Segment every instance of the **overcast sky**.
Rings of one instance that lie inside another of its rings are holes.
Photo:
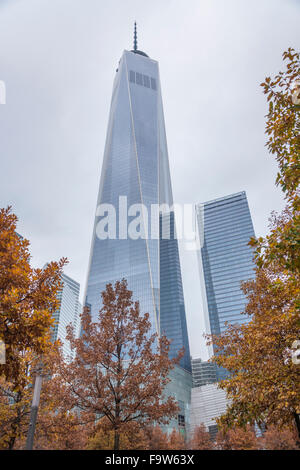
[[[0,0],[0,80],[5,81],[7,92],[6,105],[0,105],[0,208],[11,204],[19,219],[18,231],[30,240],[34,266],[42,267],[45,262],[67,256],[70,262],[65,272],[81,283],[83,292],[86,277],[94,215],[104,147],[113,79],[122,50],[132,48],[134,19],[138,24],[138,44],[150,57],[159,61],[174,198],[175,202],[188,203],[201,202],[244,190],[247,194],[256,234],[263,235],[267,232],[268,217],[272,210],[281,210],[284,204],[281,192],[274,184],[277,167],[265,147],[264,125],[266,110],[266,100],[259,85],[266,75],[275,74],[282,68],[282,52],[291,46],[299,50],[300,36],[300,0],[294,0],[41,0]],[[180,251],[189,332],[192,354],[206,358],[206,350],[202,336],[204,327],[196,254]]]

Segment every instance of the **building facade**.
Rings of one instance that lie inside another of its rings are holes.
[[[211,362],[204,361],[200,358],[193,358],[191,362],[192,364],[192,369],[193,387],[198,387],[209,384],[217,382],[217,371],[216,364]]]
[[[241,281],[245,281],[254,277],[253,249],[248,245],[250,237],[254,236],[254,230],[245,191],[203,203],[196,206],[197,219],[200,239],[199,262],[201,285],[206,328],[208,334],[221,334],[226,328],[226,322],[233,324],[240,324],[248,321],[248,317],[242,314],[246,304],[246,298],[241,289]]]
[[[191,382],[191,366],[181,274],[177,241],[174,235],[175,229],[174,213],[170,210],[160,210],[161,204],[171,208],[173,202],[158,63],[150,58],[143,52],[138,50],[135,43],[134,50],[124,52],[119,62],[113,86],[111,105],[97,205],[92,241],[85,299],[85,304],[89,306],[92,316],[96,321],[101,304],[101,292],[105,290],[107,284],[125,278],[135,300],[139,300],[141,313],[149,312],[153,332],[159,335],[165,334],[172,341],[170,355],[176,357],[180,349],[184,347],[185,353],[181,361],[179,374],[186,374],[186,394],[178,389],[178,393],[185,396],[184,413],[188,410]],[[176,387],[173,383],[172,393],[176,395]],[[109,226],[111,220],[115,221],[115,226]],[[168,226],[169,238],[165,233]]]
[[[192,391],[190,422],[191,432],[192,435],[197,426],[204,424],[207,430],[210,434],[212,438],[216,438],[217,430],[216,418],[225,413],[228,405],[228,401],[226,397],[226,392],[218,387],[217,383],[209,384],[193,388]]]
[[[196,205],[197,224],[199,232],[200,248],[198,255],[206,333],[217,335],[221,334],[226,328],[226,323],[235,324],[241,324],[248,321],[248,317],[242,314],[246,304],[246,298],[241,289],[241,282],[254,278],[253,250],[247,243],[255,234],[245,191]],[[218,387],[217,382],[229,376],[227,371],[213,363],[203,362],[199,359],[192,359],[193,383],[191,405],[191,430],[203,422],[213,438],[217,431],[215,419],[225,412],[227,405],[226,392]],[[211,346],[209,352],[211,356],[215,353]]]
[[[76,338],[79,336],[80,322],[80,315],[82,308],[79,302],[80,284],[68,276],[63,273],[62,278],[63,287],[58,293],[59,307],[54,316],[55,324],[53,328],[52,341],[61,340],[63,353],[66,358],[73,356],[69,343],[66,338],[67,333],[66,328],[70,323],[74,326]]]

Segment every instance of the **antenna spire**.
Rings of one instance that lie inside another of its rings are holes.
[[[148,57],[148,55],[144,52],[140,50],[138,50],[137,33],[137,24],[135,20],[134,25],[134,36],[133,49],[130,51],[136,54],[143,55],[141,56]]]
[[[135,21],[134,26],[134,51],[137,51],[137,26]]]

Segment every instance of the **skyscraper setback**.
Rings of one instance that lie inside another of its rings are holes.
[[[101,293],[105,288],[107,283],[125,278],[128,282],[128,288],[133,291],[133,297],[140,302],[141,313],[149,312],[153,332],[159,335],[164,334],[172,341],[170,355],[174,358],[182,347],[186,351],[180,363],[182,374],[186,370],[189,376],[185,383],[191,382],[191,364],[177,240],[174,236],[175,228],[174,214],[171,210],[157,213],[151,220],[151,226],[157,236],[144,236],[148,228],[147,211],[150,215],[153,205],[159,206],[165,204],[171,207],[173,203],[161,92],[158,63],[143,52],[137,49],[137,43],[135,34],[134,50],[130,51],[125,50],[119,62],[114,81],[107,134],[92,242],[85,300],[95,321],[101,306]],[[101,224],[110,214],[116,223],[115,236],[99,230]],[[130,236],[130,225],[133,218],[141,236]],[[165,219],[169,224],[171,237],[166,239],[163,235]],[[188,386],[182,396],[188,396]],[[110,211],[112,206],[116,212],[114,216]]]

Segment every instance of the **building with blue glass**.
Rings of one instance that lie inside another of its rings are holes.
[[[153,212],[153,207],[164,205],[171,208],[173,203],[166,136],[158,63],[143,52],[138,50],[136,40],[132,51],[124,51],[118,65],[113,87],[109,119],[91,248],[85,299],[85,304],[89,306],[93,319],[97,320],[99,310],[101,306],[101,292],[105,290],[107,284],[125,278],[134,298],[139,301],[141,313],[149,312],[153,332],[159,335],[165,334],[171,341],[170,357],[175,357],[180,349],[184,347],[185,353],[181,361],[179,370],[173,372],[174,377],[170,387],[182,404],[182,413],[181,422],[187,418],[186,413],[190,399],[191,377],[191,364],[178,247],[174,229],[175,223],[173,209]],[[104,233],[100,229],[104,219],[109,216],[115,221],[115,228]],[[164,237],[165,221],[168,221],[170,237]],[[130,230],[133,226],[136,229],[133,234]],[[178,376],[183,379],[178,383]]]
[[[255,236],[250,212],[245,191],[224,197],[196,205],[196,209],[200,243],[199,258],[200,275],[206,330],[208,334],[221,334],[226,328],[226,322],[233,324],[240,324],[248,321],[248,317],[242,314],[247,300],[241,289],[241,282],[254,278],[253,250],[248,244],[250,237]]]
[[[52,329],[52,341],[60,340],[65,358],[72,357],[73,353],[71,350],[70,345],[66,338],[67,334],[66,327],[71,324],[73,325],[75,332],[75,336],[78,337],[80,328],[80,315],[82,308],[79,302],[80,284],[65,274],[63,272],[62,277],[62,287],[59,291],[57,296],[59,301],[59,307],[53,316],[54,316],[55,323]]]

